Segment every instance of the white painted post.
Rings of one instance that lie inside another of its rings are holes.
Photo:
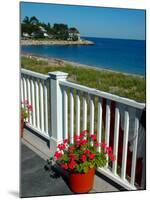
[[[57,71],[55,72],[49,72],[50,80],[50,84],[51,102],[51,127],[50,144],[50,149],[52,154],[56,151],[57,145],[60,141],[61,143],[63,139],[63,96],[61,88],[59,84],[59,81],[65,81],[68,75],[67,73]]]

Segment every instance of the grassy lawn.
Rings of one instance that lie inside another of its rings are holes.
[[[46,74],[51,71],[61,71],[69,73],[68,80],[84,85],[104,91],[121,96],[136,100],[136,101],[141,102],[145,102],[145,88],[146,90],[145,83],[145,78],[143,77],[138,76],[126,75],[121,73],[117,73],[103,70],[99,70],[87,68],[78,67],[67,64],[64,66],[54,66],[50,64],[46,61],[37,60],[33,58],[30,58],[25,56],[21,56],[21,66],[26,69]]]

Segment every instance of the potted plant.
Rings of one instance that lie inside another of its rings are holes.
[[[31,114],[32,110],[32,105],[28,103],[30,102],[27,100],[23,100],[25,101],[21,102],[21,137],[23,137],[23,133],[25,124],[26,123],[28,119],[30,114]]]
[[[69,173],[68,183],[71,190],[76,193],[83,193],[87,192],[91,190],[93,186],[94,178],[95,171],[97,167],[104,167],[107,163],[115,160],[115,156],[112,152],[112,148],[107,146],[105,143],[98,143],[96,134],[92,134],[90,135],[87,130],[85,130],[80,133],[80,135],[75,135],[74,138],[74,143],[69,143],[68,139],[64,139],[63,143],[58,144],[57,149],[57,150],[54,155],[50,160],[52,160],[56,162],[60,167],[68,171]]]

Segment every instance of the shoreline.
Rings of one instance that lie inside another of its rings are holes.
[[[88,65],[75,62],[62,59],[58,58],[42,56],[40,56],[33,54],[25,53],[21,53],[21,56],[24,56],[31,59],[36,59],[38,61],[44,61],[48,62],[49,67],[50,66],[52,65],[54,68],[54,66],[59,67],[67,65],[71,65],[73,67],[91,69],[99,71],[104,71],[113,73],[126,75],[135,77],[144,78],[144,75],[134,74],[118,71],[113,70],[109,69],[105,69],[103,66],[99,67],[93,66]]]
[[[81,39],[83,40],[78,41],[74,41],[60,40],[50,40],[52,39],[46,40],[40,40],[29,39],[25,40],[21,40],[20,43],[22,45],[28,45],[26,46],[33,45],[94,45],[95,43],[91,41],[85,40]]]

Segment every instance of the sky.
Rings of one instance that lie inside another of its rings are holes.
[[[79,31],[81,36],[94,37],[111,38],[132,39],[145,40],[145,11],[143,10],[126,9],[114,8],[95,7],[85,6],[79,6],[63,5],[53,4],[33,3],[21,2],[20,9],[21,21],[26,16],[30,17],[35,16],[41,21],[45,23],[49,22],[52,26],[55,23],[62,23],[66,24],[70,27],[76,27]]]

